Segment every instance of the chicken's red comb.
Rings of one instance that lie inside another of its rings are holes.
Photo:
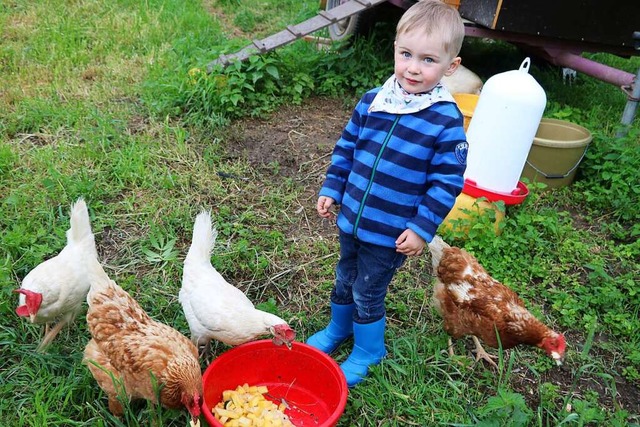
[[[289,328],[289,329],[285,331],[285,337],[288,341],[292,341],[294,340],[296,336],[296,332],[293,329]]]
[[[28,309],[26,305],[22,305],[18,307],[17,307],[15,311],[18,316],[23,317],[29,317],[29,314]]]
[[[564,352],[566,348],[566,341],[564,335],[565,334],[559,334],[557,338],[559,350],[564,353]]]
[[[26,289],[21,288],[13,290],[13,292],[22,294],[26,296],[27,297],[41,296],[42,295],[38,292],[36,292]]]
[[[19,316],[24,317],[30,316],[29,309],[30,307],[33,312],[37,311],[42,301],[43,297],[41,293],[36,292],[26,289],[20,288],[15,290],[12,292],[19,293],[25,295],[26,300],[26,304],[18,307],[16,310],[16,312]]]

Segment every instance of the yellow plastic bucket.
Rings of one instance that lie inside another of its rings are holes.
[[[556,188],[566,186],[572,183],[579,165],[585,154],[592,139],[592,133],[587,129],[571,122],[555,119],[542,118],[536,133],[521,176],[527,178],[532,182],[543,182],[552,188]]]
[[[463,219],[471,219],[469,212],[475,212],[482,216],[488,215],[491,210],[495,211],[494,231],[498,236],[501,232],[500,227],[500,223],[504,220],[505,216],[504,212],[499,209],[495,203],[468,195],[464,193],[460,193],[456,199],[455,204],[440,226],[441,231],[453,229],[467,233],[470,227],[470,223],[462,227],[459,223],[454,225],[454,220]]]
[[[501,234],[500,224],[505,218],[505,210],[498,207],[497,202],[503,202],[505,206],[521,204],[526,198],[530,191],[523,182],[518,182],[517,187],[510,193],[499,193],[478,187],[474,181],[465,179],[462,191],[458,196],[452,209],[445,218],[440,226],[441,230],[448,230],[452,229],[465,233],[469,232],[471,221],[467,221],[467,224],[463,225],[454,222],[458,219],[464,219],[471,220],[474,213],[480,216],[484,216],[493,214],[494,222],[493,222],[495,234],[497,235]]]
[[[479,95],[475,94],[465,93],[457,93],[452,95],[464,117],[464,129],[466,133],[470,122],[479,99]]]

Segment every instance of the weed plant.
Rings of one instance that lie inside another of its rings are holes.
[[[221,53],[230,52],[315,14],[317,0],[214,1],[122,0],[114,3],[11,0],[0,5],[0,226],[0,396],[0,426],[185,426],[185,411],[169,411],[145,402],[132,402],[121,420],[109,414],[106,398],[80,359],[89,336],[83,316],[63,331],[44,355],[34,352],[43,332],[14,314],[17,298],[12,291],[35,265],[56,254],[64,245],[69,205],[82,195],[87,200],[100,255],[108,273],[154,317],[186,334],[189,330],[177,300],[183,260],[190,241],[193,219],[201,208],[213,208],[219,235],[211,262],[263,308],[290,320],[302,340],[326,324],[327,316],[314,314],[328,302],[337,250],[336,239],[317,239],[312,232],[295,234],[300,215],[314,215],[314,208],[301,203],[309,189],[300,181],[279,179],[275,163],[271,175],[225,153],[228,126],[241,118],[265,118],[284,105],[299,105],[319,96],[335,97],[352,107],[362,92],[382,83],[392,71],[390,25],[381,23],[370,39],[322,50],[301,41],[264,56],[206,73],[206,65]],[[580,74],[573,86],[563,84],[560,71],[535,60],[531,72],[548,93],[546,116],[575,122],[591,130],[594,138],[571,186],[554,190],[529,182],[530,194],[522,205],[507,207],[499,238],[494,235],[492,217],[472,215],[444,237],[472,252],[492,275],[517,290],[535,315],[567,334],[569,346],[565,369],[559,370],[536,349],[497,350],[500,369],[494,371],[469,359],[463,339],[455,343],[456,357],[446,355],[447,339],[438,316],[430,309],[431,281],[428,256],[410,259],[394,280],[388,299],[388,358],[371,372],[371,378],[351,391],[341,426],[475,425],[479,426],[638,425],[639,415],[632,396],[640,396],[639,185],[640,155],[638,118],[624,138],[615,137],[626,98],[618,89]],[[510,45],[469,40],[463,48],[463,62],[484,78],[518,67],[524,55]],[[595,53],[589,57],[635,73],[640,61]],[[339,362],[348,355],[344,347],[335,355]]]

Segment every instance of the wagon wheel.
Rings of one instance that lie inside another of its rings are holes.
[[[369,11],[364,11],[353,15],[329,26],[328,30],[330,38],[335,41],[342,41],[352,36],[355,38],[366,34],[370,28]],[[324,0],[319,4],[327,10],[327,11],[349,0]]]

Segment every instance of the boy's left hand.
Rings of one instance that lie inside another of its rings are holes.
[[[407,256],[417,256],[422,254],[425,246],[425,242],[420,236],[410,229],[406,229],[396,240],[396,251],[403,254]]]

